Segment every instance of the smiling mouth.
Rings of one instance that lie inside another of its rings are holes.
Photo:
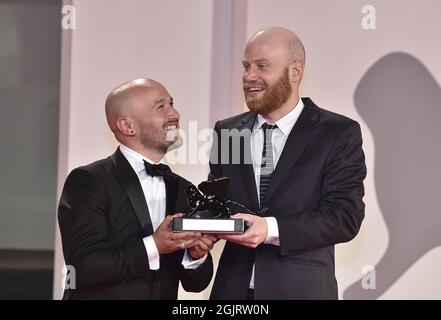
[[[165,130],[169,131],[171,130],[175,130],[179,128],[177,124],[172,124],[174,125],[169,125],[165,127]]]
[[[264,88],[262,87],[251,87],[247,88],[247,91],[250,93],[255,93],[264,91]]]
[[[245,93],[246,99],[251,99],[258,98],[265,89],[264,87],[251,86],[247,86],[243,89],[245,89]]]
[[[179,138],[179,126],[176,124],[172,125],[169,125],[165,127],[166,135],[166,141],[172,142],[176,142]]]
[[[250,96],[254,96],[264,91],[265,90],[265,86],[261,84],[251,83],[244,83],[243,87],[245,94]]]

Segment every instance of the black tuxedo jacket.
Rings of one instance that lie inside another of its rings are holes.
[[[317,107],[309,98],[302,98],[305,106],[298,120],[289,135],[278,163],[264,201],[264,207],[269,208],[265,215],[275,217],[278,223],[280,242],[280,246],[261,244],[254,250],[227,241],[221,257],[211,295],[211,299],[245,299],[249,285],[253,265],[255,262],[255,299],[338,299],[334,260],[334,244],[351,240],[358,232],[364,216],[364,204],[362,200],[364,193],[363,181],[366,174],[365,160],[362,148],[362,139],[359,124],[353,120]],[[241,203],[257,212],[258,208],[258,200],[251,158],[249,134],[252,130],[256,115],[249,112],[218,122],[215,126],[215,137],[210,160],[210,174],[212,178],[227,176],[231,178],[231,182],[222,196]],[[234,129],[232,135],[241,135],[244,140],[238,149],[233,143],[221,145],[222,129]]]
[[[154,234],[147,204],[137,175],[119,149],[110,157],[73,170],[67,178],[59,204],[58,217],[66,265],[75,267],[75,280],[70,273],[71,285],[74,279],[76,289],[66,289],[64,299],[177,299],[179,280],[186,291],[199,292],[206,288],[211,279],[213,271],[212,259],[210,255],[203,264],[194,270],[185,270],[181,264],[184,251],[179,251],[172,254],[160,255],[160,269],[156,271],[149,269],[149,262],[142,238]],[[185,189],[189,182],[179,176],[176,183],[166,183],[166,214],[188,211],[185,197]]]

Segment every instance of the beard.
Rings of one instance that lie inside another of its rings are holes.
[[[179,134],[172,139],[174,140],[167,140],[167,146],[166,153],[178,148],[182,146],[183,144],[183,140],[181,135]],[[180,130],[182,129],[177,129]]]
[[[155,128],[149,126],[145,126],[142,132],[141,141],[142,145],[147,149],[149,149],[165,154],[170,151],[174,149],[178,148],[183,145],[183,140],[180,134],[180,129],[176,129],[175,128],[176,132],[171,132],[172,130],[162,132],[158,132]],[[153,135],[152,133],[156,131]]]
[[[292,88],[289,79],[289,70],[287,66],[282,73],[282,74],[272,86],[266,86],[264,94],[261,98],[252,98],[247,96],[248,88],[253,87],[248,83],[244,83],[244,92],[247,105],[249,110],[257,114],[267,115],[276,110],[280,108],[283,104],[287,102],[292,93]]]

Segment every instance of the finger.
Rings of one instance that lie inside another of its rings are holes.
[[[173,219],[176,217],[181,217],[185,214],[179,213],[171,215],[167,215],[161,223],[159,227],[160,228],[168,230],[172,230],[171,229],[173,223]]]
[[[214,243],[214,242],[208,239],[203,239],[205,240],[200,239],[202,240],[199,240],[199,245],[205,250],[209,250],[213,249]]]
[[[195,247],[204,252],[207,252],[211,250],[212,249],[212,245],[205,243],[201,241],[199,241],[197,245]]]
[[[202,239],[209,239],[211,241],[215,243],[218,239],[219,238],[215,236],[210,234],[202,234],[201,240]]]
[[[178,250],[182,250],[186,249],[186,245],[185,241],[178,241],[174,243],[177,245]]]
[[[174,239],[179,240],[184,240],[199,239],[201,238],[201,234],[196,232],[179,232],[174,234]]]
[[[219,234],[219,238],[222,239],[230,241],[236,240],[234,241],[241,241],[244,237],[241,233],[240,235],[232,234]]]
[[[156,242],[160,241],[162,243],[173,241],[174,233],[169,230],[158,227],[158,229],[154,232],[153,236]]]
[[[186,240],[188,241],[183,240],[178,243],[180,249],[185,249],[193,247],[197,242],[199,240]]]
[[[199,247],[197,246],[195,246],[189,249],[190,252],[189,253],[193,259],[199,259],[206,254],[204,253],[206,252],[201,251]]]
[[[210,239],[206,238],[201,238],[198,243],[204,246],[204,250],[209,250],[213,247],[214,243],[215,242]]]
[[[173,216],[166,216],[158,228],[158,229],[163,230],[170,230],[172,223]]]
[[[179,250],[184,250],[190,247],[190,243],[185,241],[180,241],[176,242],[177,245]]]
[[[238,213],[230,216],[232,217],[230,218],[241,219],[245,219],[248,215],[249,217],[249,214],[243,213]]]
[[[172,218],[185,216],[185,214],[183,213],[175,213],[177,214],[170,215],[168,215]]]
[[[209,244],[205,243],[200,240],[198,240],[193,247],[196,248],[200,249],[199,250],[207,251],[211,248],[209,248]]]
[[[240,213],[230,216],[235,219],[242,219],[246,221],[247,222],[251,222],[255,221],[256,217],[256,216],[249,214],[241,213]]]
[[[211,250],[210,246],[200,242],[199,242],[193,247],[200,255],[204,255],[206,254]]]
[[[258,235],[254,232],[250,232],[250,230],[247,230],[245,233],[241,234],[226,234],[222,235],[222,238],[226,240],[233,241],[248,242],[246,241],[250,242]]]

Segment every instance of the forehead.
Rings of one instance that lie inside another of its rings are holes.
[[[136,88],[136,91],[135,96],[141,98],[145,101],[147,100],[148,101],[154,103],[159,100],[164,99],[171,99],[170,95],[166,89],[166,88],[159,84],[155,83],[147,86],[141,86]]]
[[[166,89],[162,85],[156,84],[142,85],[137,86],[131,88],[128,94],[128,102],[126,106],[134,112],[139,112],[143,110],[153,110],[157,103],[161,102],[165,103],[169,101],[171,98]]]
[[[265,37],[263,38],[257,38],[253,39],[248,42],[244,52],[244,61],[251,62],[259,61],[263,60],[267,60],[271,62],[281,62],[287,60],[287,49],[286,44],[277,39],[269,37]]]

